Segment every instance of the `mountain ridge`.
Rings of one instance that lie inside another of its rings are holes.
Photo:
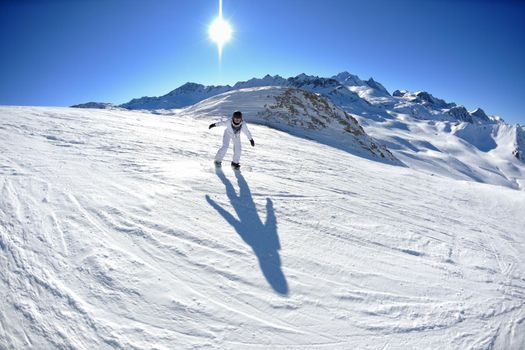
[[[345,71],[328,78],[310,75],[302,73],[294,77],[284,78],[278,75],[272,76],[268,74],[261,78],[254,78],[244,81],[239,81],[232,86],[228,85],[206,85],[188,82],[162,96],[152,97],[147,96],[135,98],[118,106],[127,109],[143,109],[147,110],[164,109],[174,109],[183,108],[201,101],[207,98],[229,91],[238,89],[265,86],[292,86],[313,92],[326,94],[335,104],[346,103],[348,108],[353,108],[352,104],[369,103],[367,99],[359,100],[358,96],[354,95],[342,97],[340,95],[345,94],[347,90],[355,93],[359,89],[371,89],[381,97],[398,97],[432,110],[441,109],[449,109],[445,113],[459,121],[489,123],[502,121],[494,116],[489,117],[484,113],[472,114],[462,107],[453,102],[448,103],[441,99],[435,97],[426,91],[412,92],[405,90],[395,90],[391,95],[382,84],[371,77],[367,80],[362,80],[356,75]],[[379,104],[384,108],[388,108],[387,104]],[[377,115],[381,115],[381,111],[377,111]],[[482,110],[478,107],[475,111]]]

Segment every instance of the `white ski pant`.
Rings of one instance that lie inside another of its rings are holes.
[[[240,133],[235,134],[232,136],[226,129],[223,136],[223,143],[221,148],[217,152],[215,157],[215,161],[222,161],[229,147],[230,140],[233,139],[233,162],[238,163],[240,162],[241,152],[241,146]]]

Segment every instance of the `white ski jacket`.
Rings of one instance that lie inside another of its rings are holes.
[[[236,133],[232,125],[232,119],[226,119],[215,123],[215,126],[226,126],[225,134],[226,133],[227,133],[229,137],[233,138],[238,137],[240,137],[240,131],[242,131],[250,141],[252,137],[247,125],[244,121],[242,121],[240,130]]]

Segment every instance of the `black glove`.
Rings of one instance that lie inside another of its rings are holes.
[[[217,124],[213,123],[209,125],[209,129],[210,129],[216,126],[216,125]]]
[[[250,139],[250,143],[253,148],[255,145],[255,143],[253,139]]]

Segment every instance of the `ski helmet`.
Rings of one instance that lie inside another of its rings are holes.
[[[242,113],[239,111],[235,111],[232,116],[232,120],[233,124],[238,125],[242,122]],[[240,121],[236,123],[235,120],[236,119],[240,119]]]
[[[233,114],[233,118],[238,118],[242,119],[242,113],[239,111],[235,111]]]

